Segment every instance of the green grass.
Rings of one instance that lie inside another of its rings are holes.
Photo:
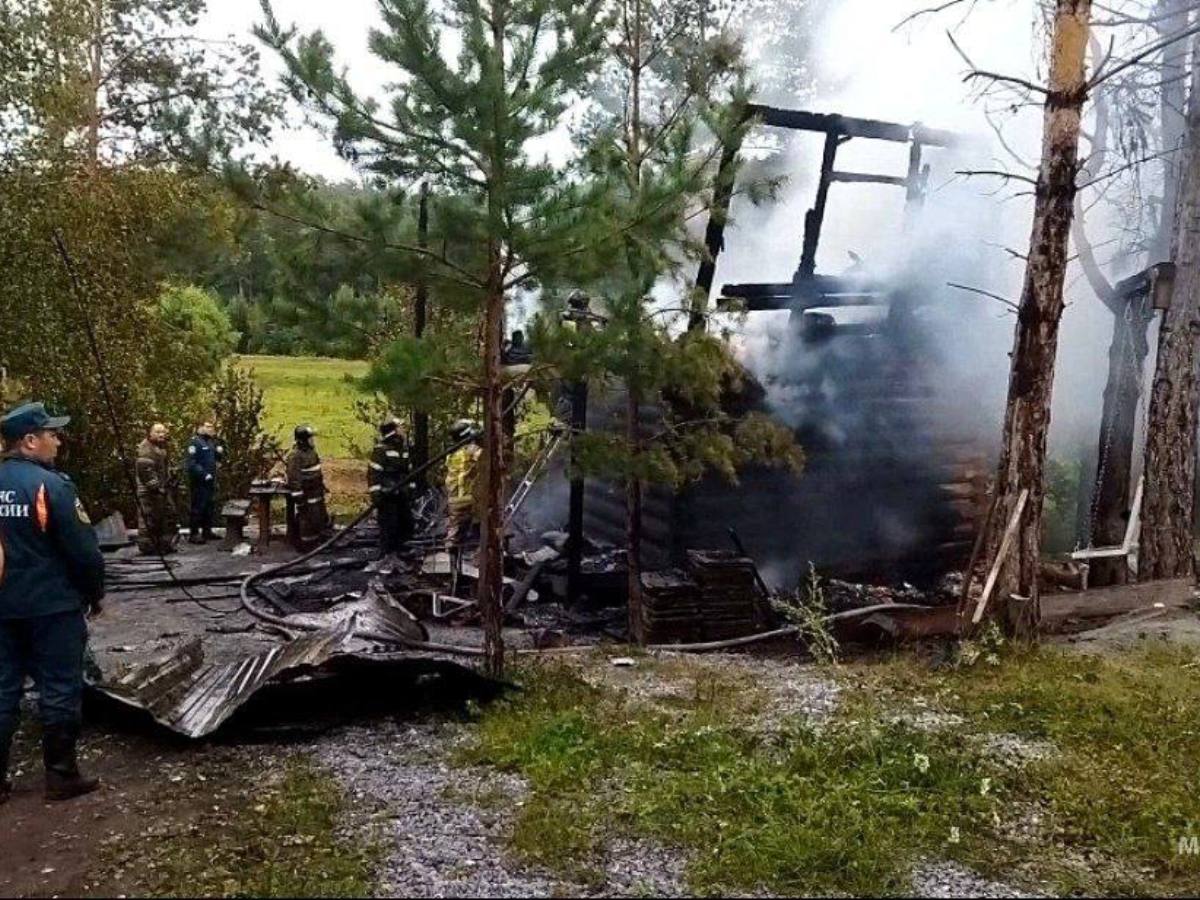
[[[1011,786],[1011,797],[1043,812],[1045,832],[1037,847],[1004,847],[1005,852],[1024,856],[1030,868],[1050,879],[1059,890],[1130,894],[1195,893],[1200,887],[1200,858],[1177,854],[1179,838],[1200,835],[1200,800],[1196,780],[1200,767],[1200,664],[1193,649],[1151,645],[1132,652],[1102,658],[1047,649],[1008,657],[1000,665],[938,675],[908,664],[892,667],[882,682],[876,678],[868,691],[877,698],[923,695],[936,707],[964,716],[981,733],[1009,733],[1052,743],[1059,752],[1027,766]],[[1080,848],[1100,861],[1083,870],[1063,862],[1064,850]],[[980,868],[989,868],[985,855],[978,860]]]
[[[746,726],[761,698],[737,685],[700,684],[674,708],[660,710],[585,684],[569,666],[536,666],[519,672],[526,691],[482,714],[477,741],[464,760],[518,772],[529,780],[532,794],[515,821],[512,844],[524,857],[587,878],[596,851],[614,834],[648,837],[690,851],[689,885],[701,894],[764,889],[791,894],[894,894],[908,891],[912,866],[922,858],[954,859],[1005,880],[1046,881],[1059,890],[1116,893],[1194,893],[1200,885],[1200,859],[1176,856],[1177,839],[1197,832],[1200,809],[1195,787],[1200,765],[1200,688],[1193,655],[1183,651],[1148,651],[1109,661],[1047,649],[974,669],[942,673],[908,659],[841,671],[847,686],[839,713],[818,732],[797,720],[779,734],[764,737]],[[983,749],[982,735],[1001,732],[1052,741],[1061,753],[1023,768],[1005,765]],[[960,714],[966,725],[932,730],[892,721],[897,710],[909,707]],[[1018,840],[1006,825],[1030,807],[1043,811],[1043,833],[1034,841]]]
[[[353,445],[369,447],[372,436],[371,428],[355,419],[354,402],[365,397],[346,377],[360,377],[366,373],[367,364],[362,361],[309,357],[239,356],[238,364],[253,372],[264,394],[268,430],[279,438],[285,447],[291,445],[293,429],[300,424],[312,424],[318,431],[317,445],[323,456],[333,459],[351,457]]]
[[[331,778],[300,757],[285,763],[281,776],[267,788],[257,784],[244,788],[245,802],[221,814],[216,806],[185,830],[177,828],[134,849],[124,841],[121,848],[127,855],[132,848],[136,854],[137,894],[149,896],[238,896],[291,897],[370,896],[372,889],[372,872],[380,851],[373,842],[347,838],[337,830],[343,803],[341,791]]]

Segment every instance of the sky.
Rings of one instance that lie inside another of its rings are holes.
[[[954,27],[962,44],[979,65],[1030,74],[1036,54],[1031,39],[1032,0],[992,0],[978,5],[967,21],[948,13],[925,18],[898,31],[892,30],[909,12],[928,5],[928,0],[823,0],[830,11],[824,18],[821,38],[817,43],[819,93],[810,105],[819,111],[834,110],[856,115],[970,131],[984,127],[978,108],[966,103],[968,90],[961,82],[964,66],[944,32]],[[379,94],[394,74],[367,51],[367,30],[380,24],[376,0],[274,0],[274,10],[282,24],[296,23],[303,33],[320,27],[336,47],[339,61],[346,66],[352,83],[362,92]],[[269,150],[307,170],[330,177],[353,176],[353,170],[333,152],[326,137],[294,120],[291,127],[277,135]],[[256,0],[208,0],[208,10],[199,28],[207,36],[251,40],[250,29],[263,18]],[[281,70],[278,60],[264,48],[264,68],[272,82]]]
[[[380,24],[375,0],[275,0],[272,7],[282,25],[297,24],[303,34],[321,28],[337,49],[339,62],[345,64],[352,84],[360,91],[379,94],[390,78],[389,69],[367,51],[368,30]],[[298,110],[292,108],[289,126],[279,130],[264,155],[276,155],[305,171],[335,180],[356,177],[353,168],[336,154],[329,139],[314,128],[305,125]],[[207,37],[222,38],[231,35],[239,40],[255,42],[250,30],[264,19],[258,0],[208,0],[208,9],[198,28]],[[262,47],[263,69],[269,83],[276,84],[283,67],[272,50]]]

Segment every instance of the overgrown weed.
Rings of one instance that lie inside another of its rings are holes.
[[[808,575],[804,585],[788,596],[775,599],[772,604],[775,610],[787,621],[798,628],[798,638],[816,662],[823,665],[833,665],[837,663],[840,648],[837,640],[829,626],[827,619],[829,611],[821,579],[814,566],[810,563]]]

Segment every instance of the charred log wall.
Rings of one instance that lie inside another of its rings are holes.
[[[817,336],[795,341],[788,359],[769,377],[760,407],[792,425],[809,460],[803,476],[760,467],[743,470],[736,485],[713,475],[677,493],[663,486],[647,486],[643,521],[645,566],[648,570],[684,565],[689,549],[729,549],[729,527],[735,529],[770,581],[779,587],[795,586],[811,561],[821,572],[847,578],[923,580],[965,563],[984,508],[989,462],[978,442],[970,438],[954,402],[953,387],[943,383],[937,359],[911,323],[901,327],[893,323],[876,328],[822,328]],[[591,540],[622,547],[624,540],[625,500],[622,485],[591,478],[586,493],[585,532]],[[593,427],[620,428],[621,399],[610,394],[593,407]],[[648,405],[643,412],[645,429],[656,429],[662,410]]]

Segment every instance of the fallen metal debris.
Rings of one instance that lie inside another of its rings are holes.
[[[376,661],[403,662],[403,657],[381,655],[354,637],[368,611],[359,609],[335,624],[258,653],[218,664],[206,663],[200,637],[176,644],[149,661],[139,665],[118,667],[112,675],[93,676],[90,687],[130,707],[145,710],[160,724],[184,736],[195,739],[214,733],[262,687],[301,674],[314,671],[348,657]],[[409,628],[392,613],[377,608],[369,625],[370,629]]]

